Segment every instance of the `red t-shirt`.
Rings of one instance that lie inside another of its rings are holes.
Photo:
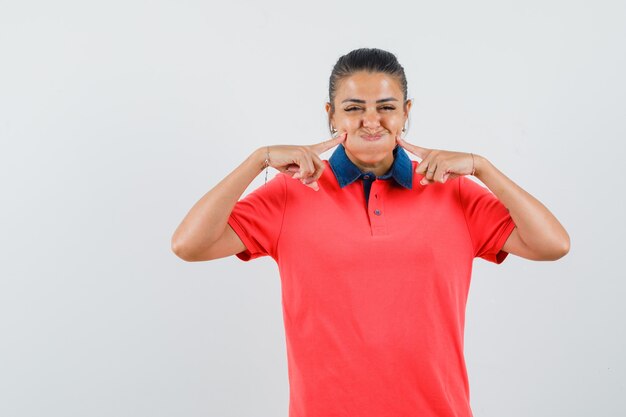
[[[248,249],[236,255],[245,262],[261,256],[271,256],[278,264],[281,281],[283,314],[287,347],[290,394],[289,417],[470,417],[469,388],[463,350],[466,303],[474,257],[479,257],[500,264],[509,254],[500,250],[515,226],[506,208],[488,189],[465,177],[423,186],[418,182],[423,176],[414,172],[419,162],[413,161],[413,189],[403,188],[392,179],[373,181],[367,208],[360,179],[341,189],[328,162],[324,159],[325,169],[318,182],[321,190],[315,191],[281,172],[236,203],[228,222]]]

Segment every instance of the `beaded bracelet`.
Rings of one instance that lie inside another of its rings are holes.
[[[269,164],[270,155],[269,154],[269,146],[267,146],[267,154],[266,158],[264,162],[265,174],[265,187],[267,184],[267,180]]]

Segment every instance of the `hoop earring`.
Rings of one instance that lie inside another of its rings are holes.
[[[402,128],[402,132],[400,136],[403,139],[405,139],[406,135],[406,130],[407,132],[406,125]]]

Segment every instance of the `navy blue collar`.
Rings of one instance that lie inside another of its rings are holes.
[[[359,169],[347,156],[343,144],[339,144],[329,159],[329,163],[341,188],[355,181],[366,174]],[[397,144],[393,151],[394,160],[390,169],[387,173],[376,178],[381,179],[394,178],[397,183],[408,189],[412,189],[412,182],[413,174],[412,163],[405,150]]]

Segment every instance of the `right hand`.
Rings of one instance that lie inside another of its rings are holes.
[[[269,165],[278,170],[290,176],[294,179],[299,179],[305,185],[317,191],[319,188],[317,181],[322,174],[325,167],[323,162],[319,157],[320,154],[344,142],[347,136],[347,131],[337,137],[318,143],[311,145],[273,145],[269,147],[270,154]]]

